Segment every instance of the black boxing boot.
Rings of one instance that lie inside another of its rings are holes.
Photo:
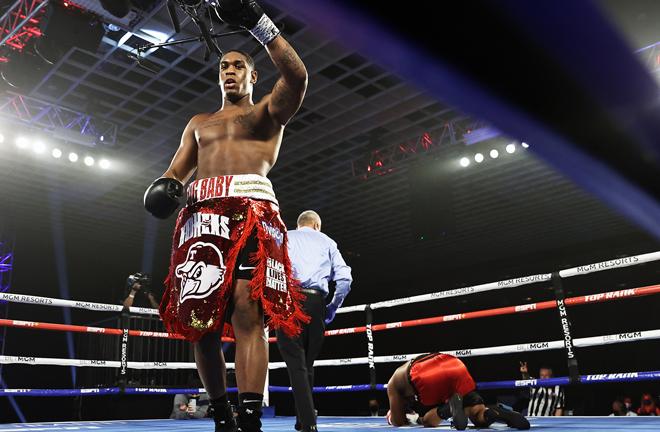
[[[518,412],[513,411],[494,405],[487,405],[487,409],[484,413],[484,419],[490,422],[498,422],[507,424],[508,427],[524,430],[530,429],[530,424],[528,420]]]
[[[317,425],[311,425],[311,426],[304,428],[301,429],[301,432],[318,432]]]
[[[450,411],[452,417],[452,421],[454,425],[457,430],[465,430],[467,426],[468,419],[463,409],[463,397],[459,393],[455,393],[450,399],[449,403]]]
[[[261,426],[262,424],[260,419],[263,414],[263,411],[243,406],[239,406],[238,410],[237,425],[237,432],[261,432]]]
[[[451,411],[450,406],[448,403],[444,403],[435,410],[437,414],[442,420],[446,420],[451,418]]]
[[[233,410],[231,405],[229,402],[227,393],[220,398],[216,399],[215,398],[209,406],[211,413],[215,423],[215,432],[237,432],[237,426],[233,418]]]

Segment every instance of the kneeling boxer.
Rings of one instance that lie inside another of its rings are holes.
[[[388,383],[387,389],[390,405],[388,420],[393,426],[402,426],[411,422],[415,422],[426,427],[436,427],[444,420],[451,418],[457,430],[466,430],[468,417],[478,428],[485,428],[496,422],[506,423],[510,427],[522,430],[530,429],[530,425],[527,419],[519,413],[496,406],[485,406],[483,400],[477,392],[475,383],[461,360],[448,354],[432,353],[419,356],[406,362],[395,371]],[[420,415],[407,413],[407,408],[413,408]]]

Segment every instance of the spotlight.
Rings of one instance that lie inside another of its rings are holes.
[[[104,169],[105,169],[109,168],[110,164],[108,160],[104,159],[102,159],[99,163],[100,167]]]
[[[511,154],[515,152],[515,145],[513,144],[508,144],[506,147],[506,151],[510,154]]]
[[[76,162],[78,160],[78,156],[77,154],[72,152],[73,153],[70,153],[68,157],[71,162]]]
[[[20,148],[24,148],[28,147],[29,143],[26,137],[19,137],[16,139],[16,143]]]
[[[468,158],[467,157],[463,157],[460,161],[461,166],[466,167],[468,166],[470,162]]]
[[[45,145],[41,142],[39,141],[35,143],[33,148],[36,153],[43,153],[45,150]]]
[[[0,133],[0,143],[4,142],[4,138],[3,134]]]
[[[86,158],[85,156],[84,163],[88,166],[92,166],[94,163],[94,159],[92,157],[88,156]]]
[[[56,148],[52,150],[52,156],[56,158],[60,158],[62,155],[62,151]]]
[[[494,149],[490,151],[490,154],[491,158],[495,159],[496,158],[499,156],[499,152],[495,149]]]
[[[527,148],[530,146],[526,143],[524,142],[523,141],[521,145],[525,148]]]
[[[484,159],[484,157],[481,153],[477,153],[474,157],[474,158],[477,163],[481,163]]]

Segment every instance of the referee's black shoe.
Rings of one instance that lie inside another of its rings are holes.
[[[450,411],[452,417],[452,421],[456,430],[465,430],[467,426],[468,419],[463,409],[463,398],[460,393],[455,393],[450,399],[449,403]]]
[[[498,422],[507,424],[507,426],[521,430],[525,430],[530,429],[530,424],[528,420],[518,412],[513,411],[494,405],[488,405],[484,415],[485,420],[492,422]]]

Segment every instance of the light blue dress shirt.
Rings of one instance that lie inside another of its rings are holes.
[[[326,297],[329,293],[327,281],[332,280],[336,282],[335,292],[332,303],[339,307],[350,290],[352,280],[351,269],[345,262],[334,241],[324,233],[317,231],[310,227],[304,226],[296,230],[288,231],[288,240],[289,254],[296,276],[302,283],[302,287],[323,291]]]

